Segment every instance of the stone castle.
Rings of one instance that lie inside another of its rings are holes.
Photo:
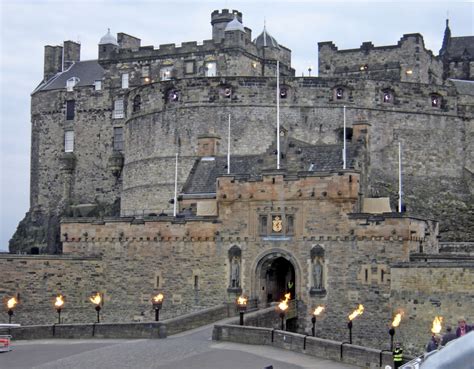
[[[317,333],[333,339],[343,335],[348,308],[363,302],[370,319],[358,321],[353,333],[365,344],[379,347],[386,339],[386,327],[394,312],[401,309],[411,321],[401,331],[413,351],[422,347],[433,315],[443,315],[451,322],[467,312],[474,317],[471,289],[474,281],[473,196],[474,36],[452,37],[448,22],[439,56],[426,49],[421,34],[405,34],[396,45],[377,47],[366,41],[358,49],[340,50],[331,42],[319,42],[319,77],[296,77],[291,65],[291,50],[279,44],[266,29],[254,39],[240,12],[225,10],[211,12],[212,40],[143,47],[138,38],[120,32],[116,38],[109,31],[98,43],[98,60],[80,61],[80,44],[66,40],[62,46],[45,46],[44,79],[32,94],[31,114],[32,128],[30,209],[10,242],[10,254],[0,256],[0,266],[12,276],[2,283],[1,293],[21,295],[19,311],[23,323],[46,322],[51,314],[50,301],[56,292],[64,292],[71,307],[63,313],[70,323],[94,316],[87,297],[96,290],[104,294],[104,317],[110,321],[151,319],[150,294],[162,290],[166,296],[164,315],[172,316],[233,300],[243,292],[260,306],[280,299],[288,290],[298,302],[299,317],[292,328],[303,332],[308,327],[311,309],[318,303],[329,306]],[[402,145],[403,212],[398,212],[398,142]],[[277,141],[277,102],[280,125]],[[348,164],[343,168],[343,146]]]

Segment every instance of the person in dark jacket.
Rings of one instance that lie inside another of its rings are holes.
[[[464,318],[460,318],[458,322],[458,327],[456,331],[456,336],[459,337],[464,336],[464,335],[472,330],[472,329],[473,328],[466,324],[466,320]]]
[[[446,332],[442,337],[441,345],[444,346],[449,342],[457,338],[457,336],[455,332],[453,332],[451,326],[447,326],[446,328]]]
[[[440,345],[440,336],[436,334],[433,334],[430,340],[427,345],[426,350],[427,354],[428,353],[437,349]]]

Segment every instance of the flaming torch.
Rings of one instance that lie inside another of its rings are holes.
[[[160,293],[155,296],[153,296],[152,301],[153,307],[155,311],[155,321],[159,321],[159,312],[162,306],[164,295],[161,293]]]
[[[101,294],[98,291],[96,294],[90,297],[90,301],[95,305],[95,309],[97,313],[97,323],[100,323],[100,312],[101,308],[102,298]]]
[[[441,332],[442,328],[443,317],[439,316],[436,316],[433,321],[431,331],[434,334],[438,334]]]
[[[9,324],[11,324],[12,317],[14,313],[14,309],[17,304],[18,304],[18,300],[14,297],[11,297],[11,298],[7,300],[7,306],[8,310],[7,312],[9,316]]]
[[[64,304],[64,297],[60,294],[57,296],[56,296],[54,305],[58,314],[58,324],[62,323],[61,322],[61,314],[62,308]]]
[[[351,313],[348,317],[349,321],[347,325],[347,326],[349,330],[349,343],[352,344],[352,328],[353,324],[352,322],[356,317],[360,315],[364,312],[364,308],[363,305],[359,304],[358,308]]]
[[[324,306],[319,306],[314,310],[313,315],[311,320],[312,324],[312,335],[314,338],[315,334],[315,330],[316,316],[320,315],[321,313],[325,308]]]
[[[244,296],[240,296],[237,300],[237,305],[239,310],[240,320],[240,325],[243,326],[244,324],[244,314],[247,309],[247,306],[248,298]]]
[[[395,332],[395,328],[399,326],[401,321],[402,315],[403,317],[403,312],[400,312],[395,315],[391,324],[391,328],[389,329],[390,341],[390,350],[393,351],[393,345]]]
[[[278,307],[280,310],[281,326],[281,330],[285,330],[284,327],[284,323],[285,313],[288,308],[288,302],[292,294],[288,293],[286,295],[285,293],[285,298],[283,301],[279,303]]]

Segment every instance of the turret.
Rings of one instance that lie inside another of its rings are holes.
[[[220,12],[217,10],[213,11],[211,15],[212,35],[212,39],[216,42],[220,42],[225,36],[225,29],[228,23],[233,20],[235,15],[238,21],[242,24],[242,13],[233,9],[231,13],[228,9],[224,9]]]
[[[119,45],[115,37],[110,33],[110,29],[108,29],[108,31],[100,40],[98,46],[99,50],[98,54],[99,56],[99,60],[104,59],[108,59],[112,58],[117,51],[119,47]]]

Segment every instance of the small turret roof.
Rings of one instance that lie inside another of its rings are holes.
[[[234,15],[234,19],[228,23],[225,29],[225,31],[233,31],[237,30],[240,31],[245,32],[245,30],[243,24],[237,19],[236,15]]]
[[[107,34],[106,34],[100,39],[99,44],[99,45],[112,44],[118,46],[118,43],[116,39],[110,32],[110,28],[109,27]]]
[[[276,39],[269,34],[266,29],[265,25],[264,28],[262,32],[254,41],[254,42],[258,48],[265,47],[275,48],[279,49],[280,47]]]

